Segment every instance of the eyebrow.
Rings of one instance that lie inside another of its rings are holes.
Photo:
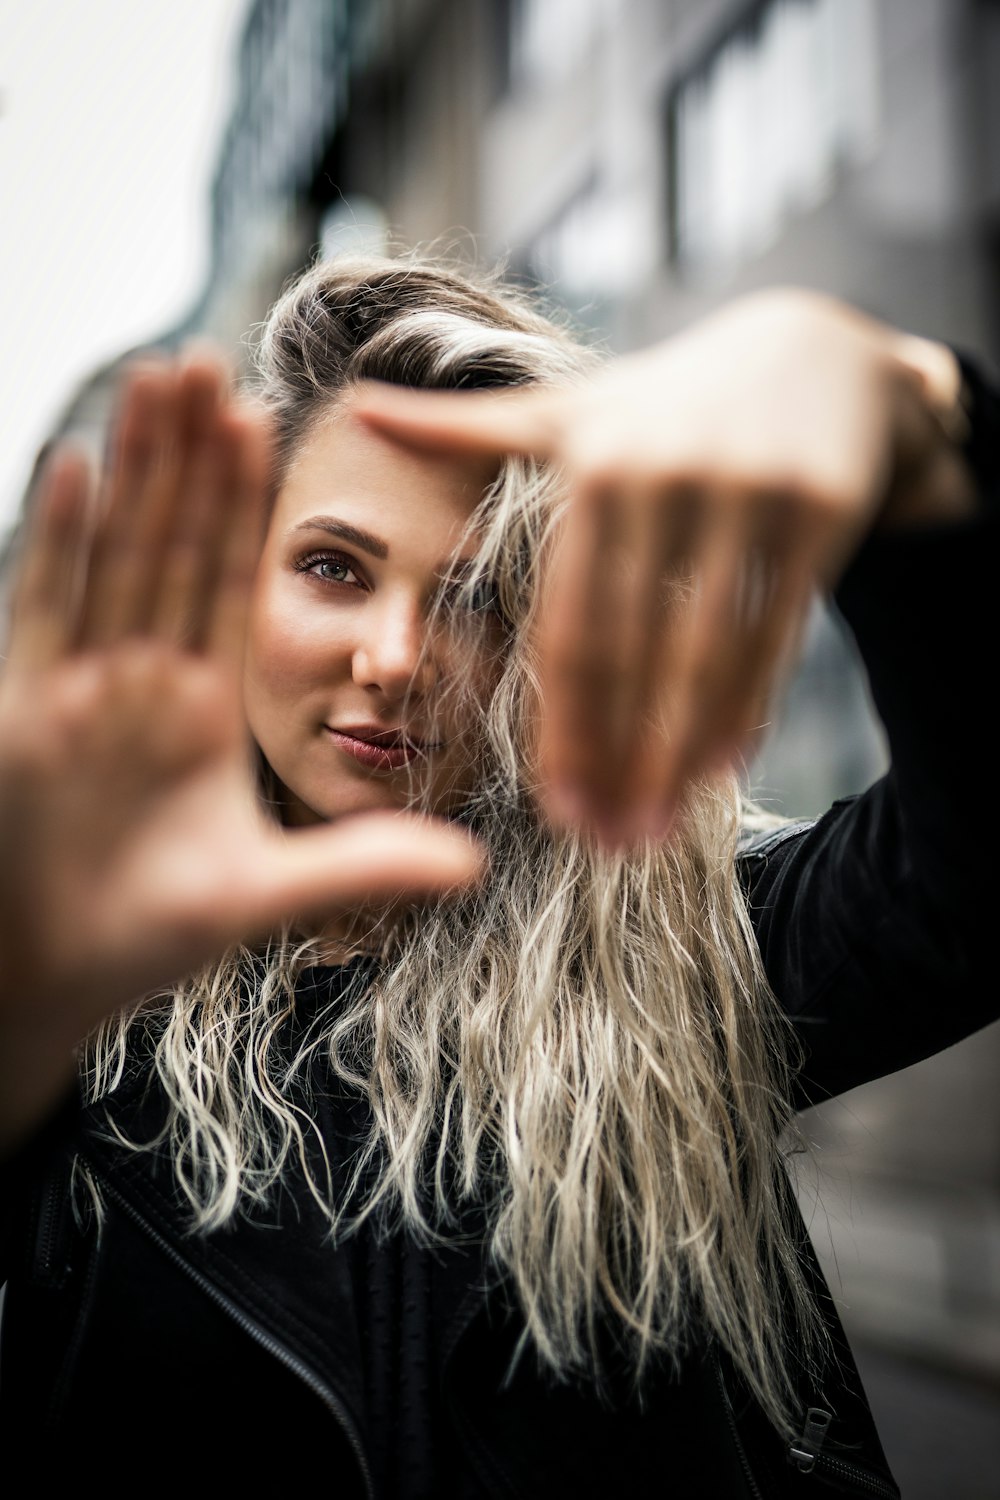
[[[389,548],[386,542],[372,533],[330,516],[318,515],[296,524],[291,530],[292,534],[303,531],[319,530],[359,548],[377,559],[384,560],[389,556]]]
[[[288,535],[315,530],[321,530],[336,538],[358,547],[380,560],[387,560],[389,553],[389,546],[385,541],[374,534],[351,524],[326,515],[317,515],[300,522],[290,528]],[[465,581],[471,574],[474,564],[474,558],[451,559],[448,568],[442,568],[442,575],[446,572],[449,579],[459,583]]]

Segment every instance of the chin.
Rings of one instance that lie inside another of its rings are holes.
[[[435,816],[450,817],[466,803],[469,795],[462,778],[445,775],[429,787],[420,785],[404,776],[396,783],[380,778],[350,777],[332,786],[329,778],[318,777],[313,785],[304,777],[296,788],[278,779],[283,807],[282,821],[290,826],[307,826],[311,824],[333,822],[343,818],[381,812],[399,812],[407,809],[430,810]]]
[[[378,812],[396,812],[402,810],[405,805],[404,799],[384,794],[378,795],[362,795],[335,797],[318,795],[306,801],[297,796],[290,797],[287,809],[289,822],[298,825],[320,822],[333,822],[343,818]]]

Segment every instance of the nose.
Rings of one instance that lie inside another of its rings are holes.
[[[352,662],[352,678],[358,686],[380,694],[393,703],[408,697],[427,695],[436,680],[437,669],[432,658],[425,615],[420,602],[411,598],[385,596],[379,605],[369,604],[354,651]]]

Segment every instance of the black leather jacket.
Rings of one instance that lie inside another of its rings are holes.
[[[203,1493],[219,1483],[292,1486],[320,1475],[336,1496],[371,1495],[368,1455],[380,1435],[367,1430],[358,1397],[362,1352],[348,1281],[330,1256],[323,1219],[293,1184],[262,1225],[251,1218],[210,1237],[186,1235],[168,1177],[149,1153],[129,1153],[103,1130],[103,1112],[67,1107],[6,1170],[2,1273],[8,1281],[0,1372],[0,1451],[9,1465],[22,1453],[37,1474],[92,1472],[111,1494],[150,1480]],[[971,455],[984,493],[984,513],[969,524],[869,539],[843,581],[838,598],[862,651],[892,749],[892,771],[864,795],[840,802],[820,821],[747,840],[739,870],[769,979],[806,1045],[799,1102],[812,1102],[925,1057],[995,1018],[995,963],[987,961],[998,798],[971,773],[983,760],[991,777],[986,643],[992,640],[997,564],[995,405],[981,387]],[[598,1399],[591,1388],[547,1385],[527,1358],[507,1377],[521,1322],[503,1287],[485,1279],[474,1232],[434,1259],[435,1365],[457,1455],[454,1496],[662,1495],[748,1497],[895,1494],[853,1363],[824,1289],[840,1362],[803,1388],[800,1441],[786,1445],[771,1431],[720,1353],[710,1346],[689,1357],[680,1378],[655,1370],[641,1398]],[[140,1074],[111,1098],[112,1117],[138,1138],[149,1135],[159,1102]],[[70,1173],[76,1152],[88,1161],[104,1200],[103,1223],[76,1224],[70,1205]]]

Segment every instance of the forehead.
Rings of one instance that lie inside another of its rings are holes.
[[[293,455],[277,497],[271,523],[271,534],[288,534],[316,515],[331,515],[379,535],[387,542],[390,556],[402,546],[433,554],[435,562],[458,546],[471,516],[496,471],[495,461],[414,452],[370,430],[349,413],[338,411],[314,425]]]

